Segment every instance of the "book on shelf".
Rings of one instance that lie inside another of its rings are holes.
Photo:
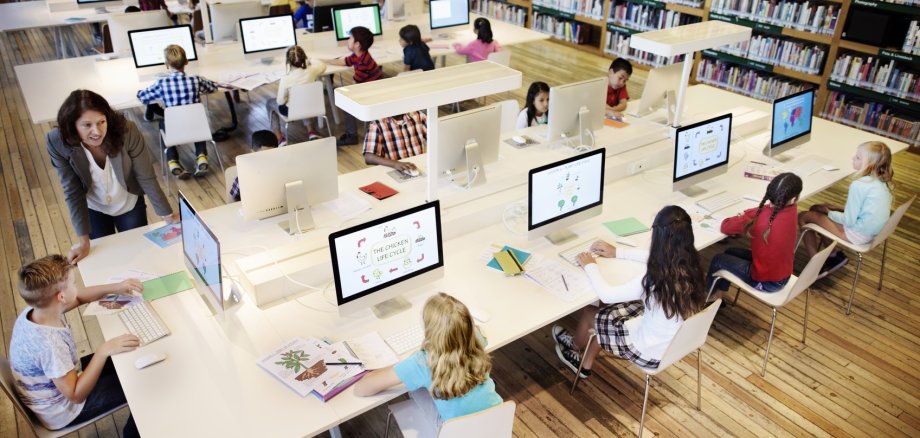
[[[822,4],[816,5],[808,1],[803,2],[766,0],[713,0],[710,10],[720,14],[735,16],[749,20],[767,23],[779,26],[790,26],[794,28],[830,35],[834,34],[840,10],[839,6],[834,4],[826,5]]]
[[[721,87],[763,100],[770,100],[810,88],[812,85],[795,81],[726,62],[718,59],[714,59],[704,56],[698,66],[697,73],[697,80]]]
[[[338,342],[331,345],[314,338],[294,338],[265,355],[257,362],[259,366],[290,389],[302,397],[312,394],[321,400],[327,401],[361,378],[366,372],[361,365],[326,365],[330,363],[356,363],[360,361],[344,342]]]
[[[679,12],[656,7],[651,5],[629,2],[616,4],[611,8],[608,17],[608,22],[644,31],[674,27],[700,21],[699,17],[683,14]]]
[[[920,102],[920,73],[905,70],[893,59],[885,61],[873,56],[863,56],[849,53],[840,55],[835,62],[832,70],[831,79],[851,85],[895,96],[908,98]]]
[[[871,128],[870,130],[883,134],[892,134],[900,140],[914,144],[920,143],[920,121],[910,117],[895,112],[882,103],[856,100],[842,92],[836,91],[831,91],[822,110],[822,116],[837,122],[849,122],[848,124],[862,128]]]
[[[628,60],[637,62],[655,67],[672,64],[683,60],[684,55],[679,55],[675,57],[666,57],[639,50],[633,49],[629,47],[630,35],[611,31],[607,32],[607,39],[605,43],[605,52],[611,54],[628,59]]]
[[[920,21],[916,20],[912,20],[906,33],[904,43],[902,47],[903,52],[914,54],[920,54]]]
[[[527,8],[514,5],[497,0],[474,0],[472,4],[471,9],[478,14],[506,22],[521,26],[525,26],[528,12]]]

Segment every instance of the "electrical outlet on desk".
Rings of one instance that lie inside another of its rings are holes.
[[[649,166],[648,159],[640,159],[630,164],[628,168],[627,175],[633,175],[645,171]]]

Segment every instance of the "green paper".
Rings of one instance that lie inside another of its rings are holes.
[[[613,233],[618,236],[623,237],[648,231],[649,229],[633,216],[628,218],[622,219],[604,223],[604,226]]]
[[[143,294],[144,300],[151,301],[193,288],[193,285],[188,275],[185,271],[180,271],[175,273],[164,276],[143,282],[144,287]]]

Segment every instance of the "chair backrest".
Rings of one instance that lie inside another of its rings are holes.
[[[487,60],[500,64],[504,66],[509,67],[511,58],[511,52],[507,50],[502,50],[502,51],[490,53],[487,57]]]
[[[916,194],[906,202],[900,206],[892,213],[880,232],[875,237],[871,243],[870,248],[873,248],[886,240],[896,229],[907,210],[912,204],[916,198]]]
[[[691,352],[699,348],[705,343],[709,329],[719,308],[722,300],[721,299],[711,303],[707,307],[698,313],[685,320],[684,320],[662,357],[657,370],[662,371],[675,362],[680,360]]]
[[[200,10],[197,9],[192,12],[192,19],[191,21],[193,33],[203,30],[203,19]]]
[[[225,198],[227,203],[235,202],[230,196],[230,191],[233,182],[237,177],[238,172],[236,166],[233,166],[226,168],[224,173],[225,189]]]
[[[22,403],[17,394],[15,388],[15,383],[10,364],[4,355],[0,352],[0,386],[18,413],[27,419],[36,435],[39,436],[39,430],[35,427],[36,420],[29,409]]]
[[[164,142],[166,146],[172,146],[191,143],[201,141],[212,141],[212,136],[206,109],[202,103],[196,103],[194,104],[183,105],[164,108],[164,122],[166,127],[164,137]]]
[[[102,24],[103,49],[102,47],[103,53],[111,53],[114,51],[113,46],[110,30],[108,24]]]
[[[816,280],[822,267],[836,246],[836,242],[832,242],[826,248],[815,254],[800,273],[792,287],[784,292],[776,292],[779,293],[788,293],[787,297],[783,300],[781,305],[784,305],[794,299],[805,290],[809,288]]]
[[[518,115],[520,111],[517,100],[511,99],[495,103],[500,106],[501,118],[500,130],[502,134],[515,130]]]
[[[270,6],[269,9],[269,16],[288,15],[293,15],[289,4],[282,4],[284,5]]]
[[[467,438],[481,436],[500,438],[511,437],[516,407],[515,401],[507,401],[499,405],[471,414],[449,420],[443,423],[438,434],[438,438]]]
[[[311,83],[296,85],[289,90],[288,111],[287,120],[300,120],[312,117],[324,116],[326,112],[325,101],[323,95],[323,83],[316,81]]]

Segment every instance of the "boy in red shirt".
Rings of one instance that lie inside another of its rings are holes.
[[[360,25],[351,29],[347,47],[354,53],[342,59],[323,60],[329,65],[349,66],[354,68],[354,83],[362,83],[382,79],[382,69],[374,60],[368,51],[374,41],[374,34],[367,28]],[[345,133],[337,139],[337,146],[358,144],[356,121],[352,115],[345,113]]]
[[[626,86],[628,80],[632,73],[632,67],[628,60],[621,58],[613,60],[608,70],[608,83],[606,99],[606,115],[614,117],[622,117],[625,110],[626,110],[629,97]]]

